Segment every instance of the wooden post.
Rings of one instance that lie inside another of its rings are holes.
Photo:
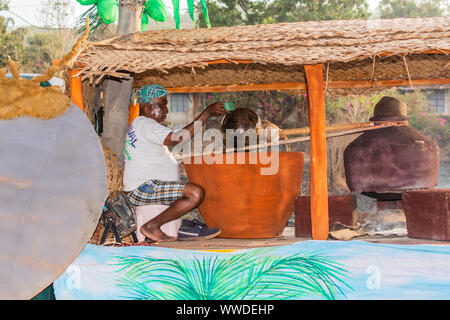
[[[70,69],[69,73],[70,95],[73,102],[76,105],[84,112],[85,111],[83,99],[82,85],[81,76],[73,77],[75,75],[79,72],[79,70],[75,68],[74,69]]]
[[[304,65],[307,83],[308,101],[308,110],[310,130],[310,201],[312,232],[312,238],[315,240],[327,240],[329,231],[328,208],[327,164],[326,136],[325,119],[325,105],[323,75],[323,67],[321,63],[316,65]]]
[[[198,93],[194,93],[192,94],[193,98],[193,105],[192,116],[193,120],[195,120],[197,116],[197,112],[200,102],[200,94]]]

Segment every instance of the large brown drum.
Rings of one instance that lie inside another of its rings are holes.
[[[304,154],[300,152],[276,152],[268,154],[268,158],[278,162],[278,169],[274,175],[261,175],[261,169],[267,169],[271,166],[275,167],[274,163],[264,164],[268,162],[258,158],[256,164],[249,164],[249,152],[231,154],[235,161],[226,161],[226,154],[216,156],[222,157],[222,164],[206,164],[203,157],[203,163],[198,165],[200,159],[189,158],[191,164],[183,163],[190,182],[200,185],[205,189],[205,198],[199,209],[207,225],[214,228],[221,228],[222,232],[218,237],[227,238],[271,238],[281,234],[294,208],[295,199],[300,191],[302,179]],[[238,156],[245,157],[245,164],[237,164]]]

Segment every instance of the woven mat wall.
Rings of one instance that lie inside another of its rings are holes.
[[[113,198],[116,195],[123,190],[123,170],[120,165],[120,161],[115,153],[105,145],[100,138],[104,154],[106,167],[107,171],[107,185],[109,193],[109,197]],[[99,220],[96,230],[88,242],[94,244],[99,244],[102,235],[105,228]],[[115,243],[115,239],[113,233],[110,231],[106,238],[105,244]],[[129,243],[133,242],[131,235],[122,239],[122,242]]]

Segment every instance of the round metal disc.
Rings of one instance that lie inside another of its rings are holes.
[[[102,148],[96,133],[88,120],[78,107],[73,105],[59,118],[44,120],[28,117],[0,121],[0,289],[0,299],[30,299],[51,284],[72,263],[91,237],[97,225],[107,195],[106,168]]]

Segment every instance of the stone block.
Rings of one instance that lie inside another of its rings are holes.
[[[425,189],[423,190],[406,191],[402,193],[403,208],[405,213],[408,237],[415,238],[450,241],[450,189]]]

